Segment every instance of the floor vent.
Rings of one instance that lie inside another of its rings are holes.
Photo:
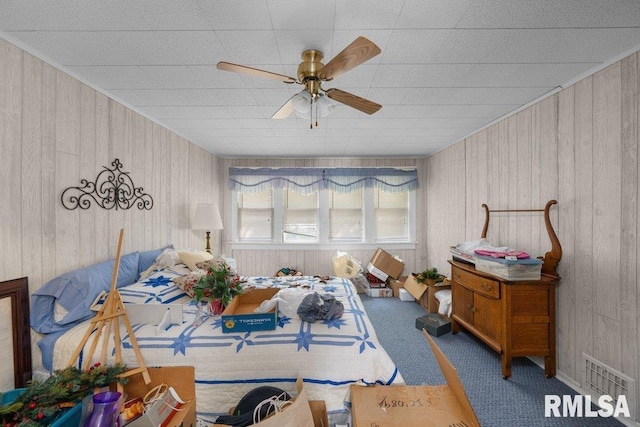
[[[636,419],[636,394],[635,380],[611,367],[610,367],[594,358],[583,353],[583,367],[584,365],[582,386],[586,393],[592,392],[592,402],[596,403],[600,396],[607,395],[617,399],[620,395],[625,395],[631,414],[632,421]]]

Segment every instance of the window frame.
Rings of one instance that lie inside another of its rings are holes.
[[[383,246],[387,249],[415,249],[417,245],[416,237],[417,233],[417,190],[408,190],[408,241],[399,241],[375,240],[374,235],[374,226],[375,222],[374,211],[374,188],[368,187],[363,189],[364,233],[364,242],[333,242],[329,240],[329,228],[330,224],[329,211],[329,204],[330,190],[324,189],[319,190],[319,219],[318,223],[319,229],[319,237],[318,242],[306,242],[284,243],[283,238],[283,217],[284,213],[283,200],[283,188],[273,188],[273,238],[271,242],[261,241],[238,241],[238,192],[231,189],[231,249],[285,250],[351,250],[375,248]]]

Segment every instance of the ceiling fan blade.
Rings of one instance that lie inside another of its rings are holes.
[[[359,37],[320,69],[320,78],[323,80],[330,80],[341,74],[346,72],[381,53],[380,48],[374,43],[364,37]]]
[[[339,102],[370,115],[378,111],[382,107],[381,105],[339,89],[332,88],[325,91],[326,95],[331,99]]]
[[[283,119],[287,118],[294,112],[293,97],[292,97],[275,113],[273,114],[272,119]]]
[[[266,78],[287,83],[296,83],[296,79],[292,77],[258,69],[242,65],[235,64],[221,61],[217,64],[217,68],[221,70],[234,72],[251,76],[256,77]]]

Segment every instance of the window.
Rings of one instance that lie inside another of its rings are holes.
[[[237,214],[238,222],[238,240],[243,241],[271,241],[273,237],[273,191],[269,190],[254,194],[238,194]]]
[[[319,228],[318,219],[318,191],[308,195],[304,195],[288,189],[283,189],[283,242],[317,242],[319,236],[318,232]]]
[[[380,190],[376,190],[374,196],[374,201],[375,235],[377,241],[406,241],[408,236],[408,193],[387,193]]]
[[[363,231],[363,191],[360,189],[352,192],[343,194],[334,192],[330,192],[329,219],[329,240],[335,242],[361,242],[364,236]]]
[[[269,243],[275,249],[279,243],[291,249],[295,244],[334,247],[392,244],[415,245],[415,202],[417,183],[417,174],[415,170],[379,168],[343,168],[339,169],[289,168],[268,169],[230,168],[230,179],[234,225],[232,229],[232,243],[237,247],[249,247],[245,245]]]

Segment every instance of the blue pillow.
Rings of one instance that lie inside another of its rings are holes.
[[[52,333],[66,330],[96,315],[90,308],[94,301],[102,291],[109,292],[114,266],[114,259],[105,262],[78,269],[64,274],[51,280],[34,292],[31,298],[30,321],[32,329],[40,333]],[[116,287],[119,288],[136,282],[139,256],[138,251],[121,257]],[[56,304],[67,313],[61,314],[62,318],[57,319],[55,314]]]
[[[140,253],[136,251],[121,257],[118,273],[118,278],[116,284],[116,288],[120,288],[137,282],[138,278],[138,270]],[[110,283],[113,270],[113,266],[114,260],[110,260],[111,264],[111,273],[109,277],[109,283]]]
[[[141,274],[150,268],[156,259],[165,249],[169,248],[174,249],[173,244],[172,244],[160,249],[141,252],[140,253],[137,269],[137,274],[136,279],[134,282],[139,280]]]

